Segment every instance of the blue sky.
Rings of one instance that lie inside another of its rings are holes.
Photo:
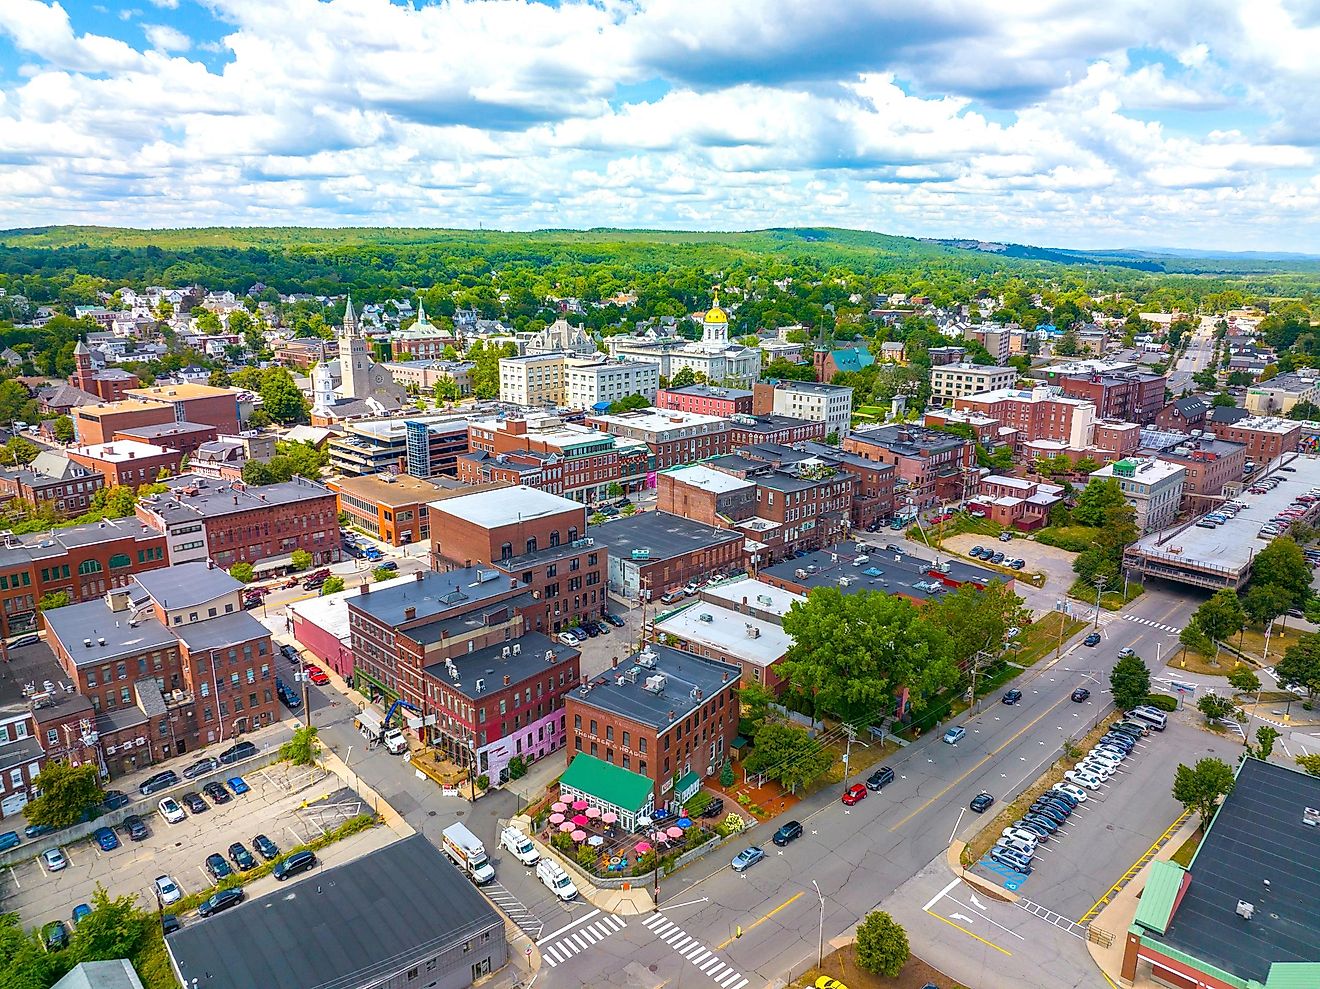
[[[0,24],[0,224],[92,223],[143,226],[366,223],[508,228],[611,226],[722,229],[831,224],[920,236],[954,236],[1075,247],[1151,246],[1320,251],[1320,19],[1309,0],[1113,0],[1104,6],[1083,0],[1027,5],[1007,0],[962,0],[909,4],[853,0],[597,0],[591,3],[502,0],[396,3],[385,0],[7,0]]]

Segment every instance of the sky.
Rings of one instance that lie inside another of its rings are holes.
[[[514,229],[610,227],[718,230],[826,224],[925,237],[957,237],[1077,248],[1166,247],[1320,252],[1320,0],[597,0],[593,2],[322,0],[0,0],[0,228],[65,223],[154,227],[233,225],[371,225]]]

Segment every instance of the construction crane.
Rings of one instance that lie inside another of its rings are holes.
[[[404,700],[398,698],[389,708],[382,723],[382,731],[388,729],[395,713],[401,707],[420,715],[423,714],[419,708]]]

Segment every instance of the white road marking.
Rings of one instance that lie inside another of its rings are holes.
[[[595,909],[589,913],[578,919],[539,939],[536,943],[538,946],[577,926],[598,915],[602,911]]]
[[[933,896],[923,907],[923,911],[927,911],[940,899],[946,895],[949,891],[959,884],[960,880],[956,878],[949,882],[946,886]]]

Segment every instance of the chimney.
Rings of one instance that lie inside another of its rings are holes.
[[[413,606],[409,606],[404,609],[404,614],[405,620],[410,621],[416,619],[416,608]]]
[[[675,714],[676,712],[671,708],[668,713],[668,720],[672,722],[675,718]]]
[[[421,582],[424,578],[425,571],[420,570],[415,573],[414,577],[416,582]]]
[[[511,679],[509,675],[505,675],[503,678],[503,683],[506,687],[510,685]]]
[[[206,562],[207,570],[214,570],[215,566],[213,560],[209,559]]]
[[[618,664],[618,656],[613,656],[612,659],[612,668],[617,668]]]

